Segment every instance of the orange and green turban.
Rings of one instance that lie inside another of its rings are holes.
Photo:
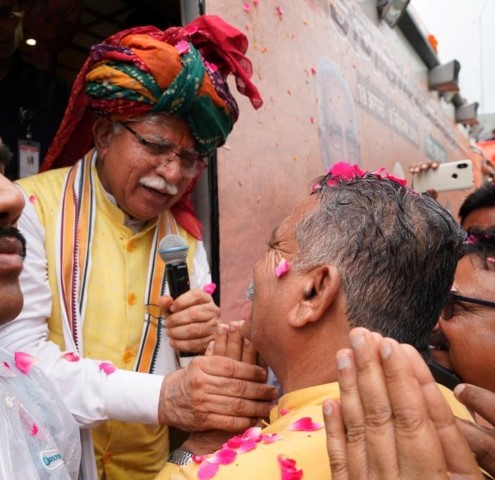
[[[151,26],[133,28],[117,33],[102,43],[92,47],[89,56],[75,80],[68,106],[62,123],[42,165],[42,170],[73,164],[94,145],[91,129],[96,114],[108,116],[116,120],[128,119],[152,113],[163,112],[184,118],[189,125],[197,143],[197,150],[207,156],[224,143],[238,117],[237,104],[228,87],[227,78],[229,74],[234,74],[238,91],[248,97],[255,109],[262,105],[262,100],[255,86],[251,81],[252,66],[245,54],[249,44],[244,34],[217,16],[203,15],[184,27],[173,27],[164,31]]]

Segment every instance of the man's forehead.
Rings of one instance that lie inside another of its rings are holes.
[[[298,204],[288,216],[284,218],[280,224],[272,231],[271,239],[273,240],[277,239],[286,234],[293,234],[298,223],[312,211],[315,209],[318,199],[316,195],[311,195]]]

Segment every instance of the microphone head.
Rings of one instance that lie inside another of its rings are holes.
[[[158,248],[158,253],[161,259],[166,263],[176,263],[181,262],[186,260],[188,253],[189,247],[186,240],[179,235],[175,234],[169,234],[164,237],[160,242]]]

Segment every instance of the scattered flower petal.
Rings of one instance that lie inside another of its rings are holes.
[[[469,235],[464,242],[467,245],[471,245],[476,243],[477,242],[477,238],[473,235]]]
[[[197,474],[197,478],[200,480],[209,480],[213,478],[215,476],[219,469],[219,465],[217,464],[211,463],[207,461],[203,461],[199,467]]]
[[[36,203],[37,198],[36,197],[35,195],[30,195],[29,198],[30,203],[34,203],[32,204]]]
[[[312,67],[311,69],[311,73],[314,75],[316,75],[317,71],[316,68]]]
[[[309,417],[303,417],[298,420],[290,425],[286,430],[293,431],[306,431],[306,432],[319,430],[324,427],[324,424],[319,422],[315,422]]]
[[[207,461],[213,463],[221,465],[227,465],[233,462],[237,456],[237,452],[229,448],[223,448],[217,451],[208,458]]]
[[[358,165],[352,165],[345,162],[337,162],[327,171],[334,177],[340,178],[342,180],[350,180],[357,177],[363,177],[366,173],[366,171],[360,169]]]
[[[320,185],[322,184],[317,183],[313,184],[312,188],[312,192],[314,192],[320,190],[321,190],[322,186]]]
[[[252,0],[253,2],[253,4],[255,7],[259,4],[259,0]]]
[[[251,8],[251,4],[250,6],[249,2],[244,2],[243,7],[243,9],[245,12],[249,12]]]
[[[283,9],[278,4],[275,8],[276,12],[280,19],[281,17],[282,19],[282,17],[284,13]]]
[[[205,285],[204,284],[203,291],[205,292],[210,295],[211,295],[215,292],[217,285],[214,283],[210,283]]]
[[[487,261],[491,263],[495,263],[495,258],[493,257],[487,257]]]
[[[315,117],[311,116],[310,119],[310,123],[314,124],[315,122],[316,124],[316,120]]]
[[[281,409],[279,413],[281,417],[282,416],[283,416],[287,414],[292,410],[294,409],[285,408],[283,409]]]
[[[282,258],[281,260],[275,269],[275,275],[280,278],[282,276],[286,274],[289,270],[289,265],[285,258]]]
[[[99,365],[99,369],[105,373],[105,374],[109,375],[115,372],[116,370],[116,368],[112,363],[108,362],[101,362]]]
[[[303,471],[297,469],[296,462],[295,460],[278,455],[277,459],[281,469],[281,480],[299,480],[303,478]]]
[[[12,370],[9,364],[5,361],[3,361],[0,368],[0,377],[11,378],[16,376],[14,372]]]
[[[76,362],[80,360],[80,357],[76,354],[73,352],[66,352],[60,357],[68,361],[72,362]]]
[[[37,435],[39,430],[37,425],[35,424],[33,424],[31,428],[30,434],[31,436],[35,436]]]
[[[262,440],[265,444],[269,444],[273,443],[282,439],[282,435],[281,435],[278,433],[273,433],[269,434],[261,434]]]
[[[33,366],[36,362],[36,358],[29,354],[22,352],[15,352],[14,356],[15,362],[16,367],[24,374],[28,374]]]
[[[181,56],[190,52],[190,47],[189,43],[183,40],[180,40],[175,46],[176,50],[178,51]]]
[[[218,68],[216,64],[210,62],[204,61],[204,65],[210,70],[210,72],[214,73],[218,71]]]

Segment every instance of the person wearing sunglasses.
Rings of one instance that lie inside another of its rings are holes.
[[[443,309],[434,334],[432,355],[437,362],[455,372],[464,381],[495,392],[495,226],[486,230],[471,228],[465,244],[464,253],[457,266],[454,282]]]
[[[83,428],[84,451],[90,446],[92,426],[99,478],[152,480],[166,461],[169,448],[169,425],[183,430],[221,428],[239,432],[268,414],[276,389],[264,383],[266,376],[262,368],[227,359],[195,358],[186,368],[178,369],[177,352],[203,353],[216,330],[220,309],[203,287],[212,282],[199,224],[189,198],[208,157],[225,142],[239,116],[239,109],[226,77],[235,75],[239,92],[247,95],[256,109],[263,103],[251,79],[252,69],[246,54],[248,43],[244,34],[217,16],[204,15],[183,26],[163,30],[150,26],[127,29],[92,47],[89,56],[75,80],[65,116],[42,166],[44,172],[18,181],[26,200],[26,208],[18,224],[28,240],[28,265],[20,281],[27,300],[19,317],[0,332],[0,346],[7,341],[32,354],[54,381],[69,408]],[[191,289],[175,299],[170,298],[164,263],[157,253],[161,239],[170,234],[179,234],[189,246],[187,259]],[[152,313],[149,306],[160,306],[165,318]],[[224,372],[235,372],[235,378],[226,378]],[[196,387],[208,384],[208,391]],[[236,398],[240,390],[245,398]]]

